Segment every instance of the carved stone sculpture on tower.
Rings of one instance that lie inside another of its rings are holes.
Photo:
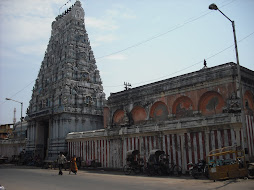
[[[61,151],[67,151],[65,140],[66,135],[70,132],[75,132],[99,129],[103,127],[103,116],[102,109],[105,98],[103,91],[102,82],[96,64],[95,58],[92,50],[90,44],[84,21],[84,11],[79,0],[63,14],[58,15],[52,23],[52,28],[51,35],[39,73],[35,83],[28,111],[29,122],[28,133],[28,142],[27,149],[33,151],[37,152],[44,158],[54,158]]]

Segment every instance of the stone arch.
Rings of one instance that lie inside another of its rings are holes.
[[[158,101],[159,102],[155,102],[152,106],[150,112],[150,117],[156,120],[167,120],[168,116],[168,112],[169,114],[167,106],[164,102]]]
[[[188,97],[186,96],[182,96],[178,98],[177,98],[173,104],[172,111],[172,113],[176,115],[177,118],[186,117],[192,116],[193,114],[194,107],[193,104],[192,100]]]
[[[209,91],[205,93],[201,96],[201,97],[199,101],[199,111],[204,115],[211,115],[215,114],[222,113],[223,109],[223,108],[225,105],[224,99],[223,99],[222,95],[215,91]]]
[[[116,111],[113,116],[113,124],[120,125],[120,124],[124,124],[125,113],[124,110],[116,110]]]
[[[254,102],[253,97],[254,99],[253,93],[251,91],[247,90],[244,95],[244,99],[243,102],[244,100],[243,104],[244,102],[244,107],[245,109],[249,109],[254,110]]]
[[[133,108],[131,112],[132,117],[134,124],[136,124],[141,123],[141,122],[146,120],[147,116],[147,114],[144,108],[140,106],[137,106]]]

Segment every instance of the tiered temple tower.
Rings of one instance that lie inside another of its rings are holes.
[[[79,0],[62,14],[57,16],[52,23],[52,28],[51,35],[39,73],[33,89],[32,96],[27,113],[29,119],[28,134],[27,151],[32,151],[36,154],[40,154],[43,158],[54,159],[60,151],[66,152],[67,148],[65,140],[67,134],[71,132],[78,132],[103,128],[103,114],[102,109],[105,98],[103,91],[102,83],[99,72],[97,69],[96,62],[89,41],[88,35],[85,28],[84,19],[84,11]]]

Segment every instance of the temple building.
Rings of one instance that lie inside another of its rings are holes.
[[[57,16],[52,23],[52,28],[51,35],[39,73],[34,86],[29,106],[27,112],[28,117],[27,142],[26,151],[32,151],[36,154],[40,154],[42,158],[49,159],[54,159],[60,151],[67,152],[67,144],[65,140],[67,134],[71,132],[76,132],[92,130],[103,128],[103,105],[105,97],[99,72],[97,68],[95,59],[90,44],[84,21],[84,11],[79,0],[62,14]]]
[[[126,153],[130,150],[139,150],[145,161],[147,161],[150,151],[154,149],[159,149],[164,151],[168,156],[170,163],[174,163],[180,166],[184,173],[187,169],[187,163],[191,162],[197,163],[199,159],[205,159],[211,150],[229,146],[242,147],[245,141],[247,145],[246,150],[247,155],[250,160],[254,159],[254,80],[254,72],[244,67],[240,68],[243,96],[244,116],[241,115],[241,108],[239,94],[239,85],[237,71],[237,65],[234,63],[227,63],[210,68],[206,67],[198,71],[119,92],[110,95],[104,107],[104,129],[93,131],[69,133],[66,139],[68,143],[68,151],[70,155],[75,155],[85,161],[94,160],[99,160],[103,167],[118,168],[122,168],[126,163]],[[243,128],[243,120],[246,124]]]
[[[151,151],[155,149],[161,149],[168,155],[169,161],[180,166],[183,172],[187,170],[187,162],[196,162],[200,159],[205,159],[211,150],[227,146],[245,147],[249,160],[254,159],[254,71],[238,66],[234,62],[227,63],[210,68],[206,66],[198,71],[160,81],[115,93],[111,93],[107,101],[103,92],[102,82],[89,41],[84,22],[84,11],[79,0],[52,22],[52,31],[48,46],[35,84],[27,113],[28,117],[26,151],[33,151],[34,155],[40,154],[43,159],[54,160],[61,150],[70,156],[76,155],[82,161],[89,163],[94,160],[101,163],[102,167],[121,168],[126,164],[126,152],[137,148],[146,162]],[[238,76],[238,67],[241,74],[242,100],[241,102]]]

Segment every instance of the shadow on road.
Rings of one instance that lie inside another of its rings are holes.
[[[215,188],[216,189],[223,189],[227,186],[231,184],[238,183],[242,182],[238,180],[240,179],[231,179],[229,180],[224,180],[224,184]]]
[[[148,176],[148,175],[144,173],[138,174],[131,173],[130,175],[125,175],[123,171],[121,169],[103,168],[82,168],[78,170],[81,171],[83,171],[87,173],[111,175],[125,176],[140,177],[145,177],[166,178],[183,179],[194,179],[189,176],[185,175],[184,175],[176,177],[176,176],[156,176]],[[11,169],[43,169],[40,167],[30,166],[22,165],[6,164],[2,164],[1,163],[0,168]],[[58,170],[58,168],[47,168],[49,169],[44,169],[47,170]],[[64,171],[66,171],[65,169]],[[201,178],[200,180],[202,180]]]
[[[125,176],[129,176],[137,178],[148,177],[146,178],[154,177],[152,178],[173,179],[192,180],[196,180],[192,177],[188,175],[174,176],[149,176],[148,175],[144,173],[138,174],[131,173],[130,175],[125,175],[123,171],[120,169],[100,168],[83,168],[79,170],[78,173],[83,171],[87,173],[105,175],[110,175]],[[24,166],[26,165],[19,166],[12,164],[0,164],[0,168],[10,169],[43,169],[41,168],[42,167],[28,166]],[[237,179],[231,179],[229,180],[221,180],[219,181],[224,183],[223,184],[213,189],[223,189],[229,185],[231,184],[240,183],[241,181]],[[210,180],[204,177],[197,179],[197,181],[201,182],[205,184],[209,184],[214,183],[213,180]],[[57,173],[58,168],[52,169],[48,168],[50,169],[44,169],[42,170],[55,170]]]

